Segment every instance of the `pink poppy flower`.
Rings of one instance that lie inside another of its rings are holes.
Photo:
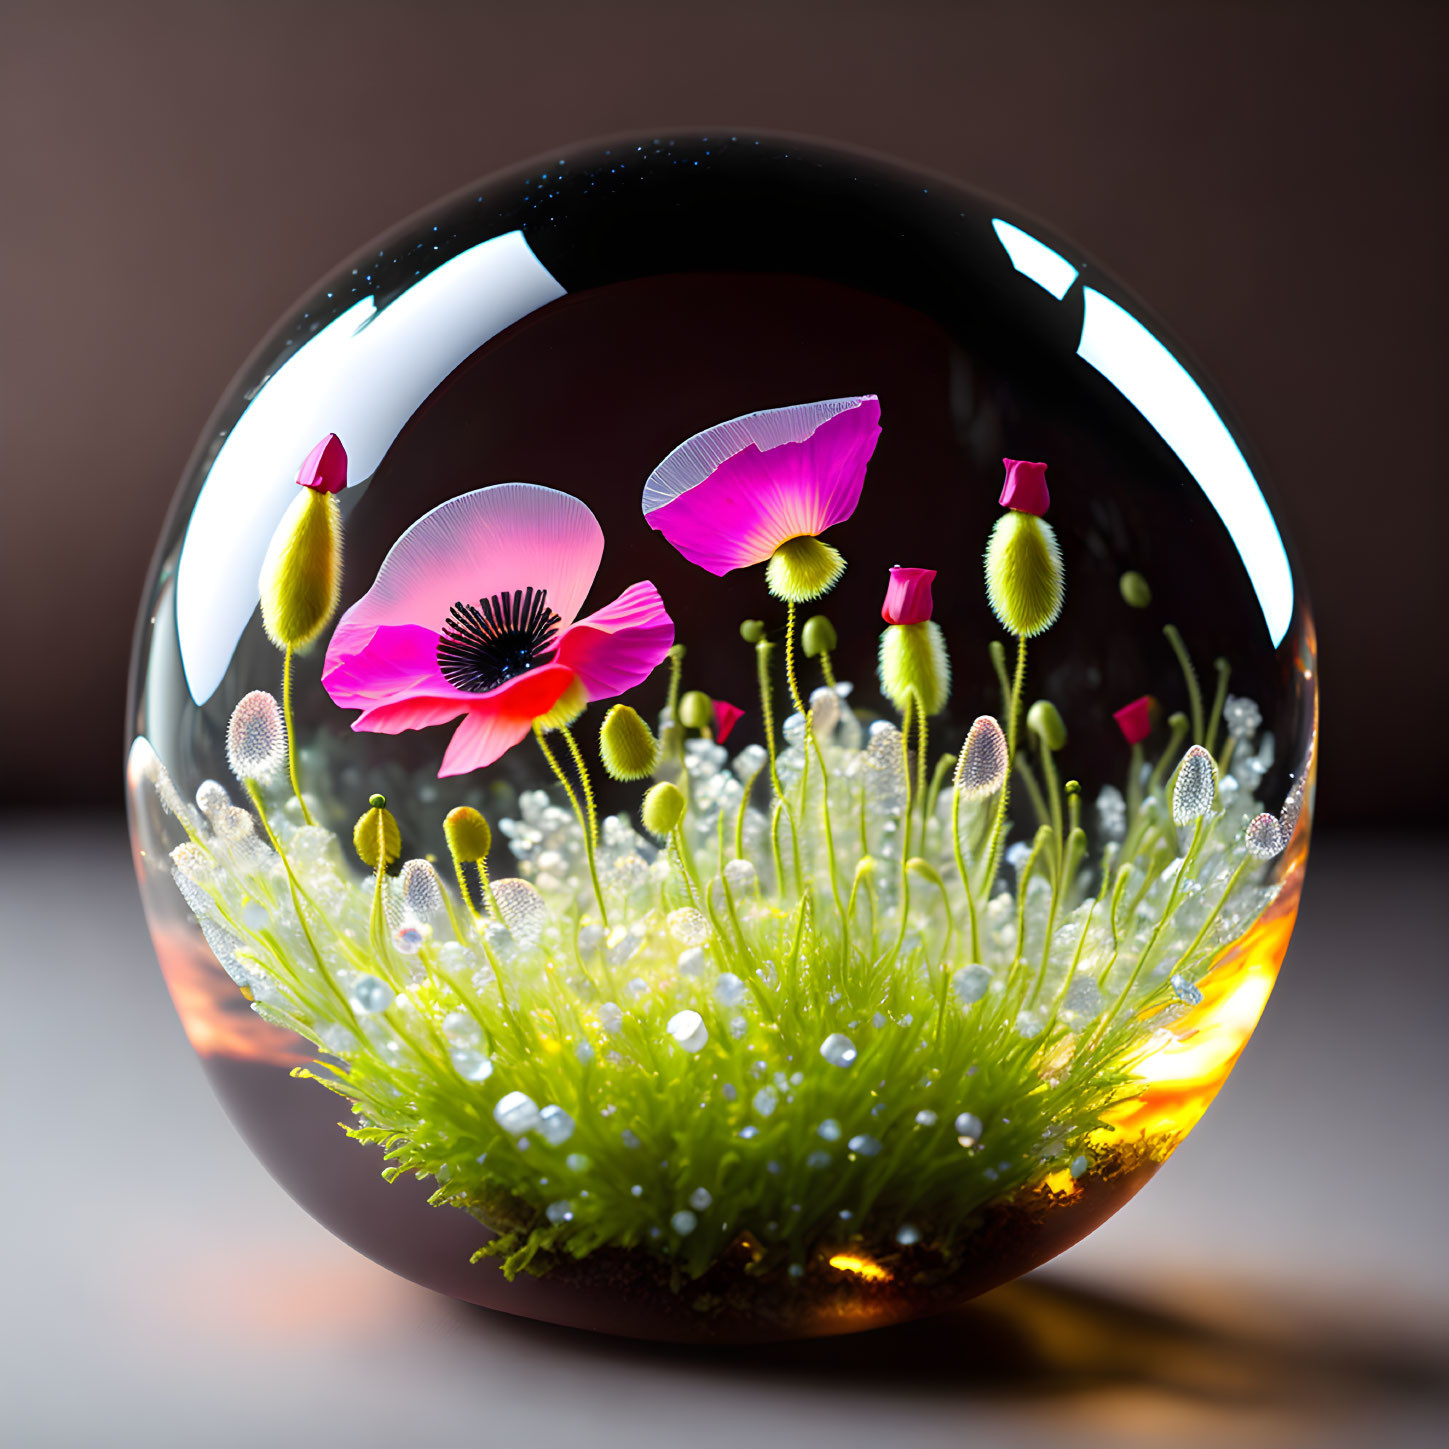
[[[717,742],[723,744],[746,711],[724,700],[714,699],[713,706],[715,721],[715,737]]]
[[[390,734],[462,719],[443,757],[439,777],[466,773],[493,763],[541,722],[546,728],[569,723],[590,700],[609,699],[643,682],[669,653],[675,629],[652,582],[637,583],[592,615],[578,617],[603,555],[603,532],[591,511],[579,499],[539,485],[508,482],[461,495],[433,510],[409,527],[388,552],[373,586],[340,619],[327,651],[321,682],[337,705],[362,711],[352,729]]]
[[[1151,717],[1152,697],[1144,696],[1115,711],[1113,716],[1127,742],[1132,745],[1139,744],[1146,740],[1152,729]]]
[[[770,560],[772,587],[798,602],[826,591],[845,567],[833,549],[813,542],[825,530],[849,518],[857,507],[866,469],[880,435],[878,399],[871,394],[749,413],[701,432],[675,448],[651,474],[643,493],[644,516],[686,559],[717,575]]]
[[[882,610],[882,618],[890,625],[909,625],[927,622],[931,618],[933,606],[932,585],[938,571],[931,569],[895,566],[890,569],[890,578]]]

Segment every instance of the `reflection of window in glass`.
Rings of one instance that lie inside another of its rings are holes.
[[[258,601],[258,578],[269,539],[293,495],[297,468],[320,437],[335,432],[348,452],[350,484],[367,481],[411,416],[448,374],[491,337],[566,291],[538,260],[518,230],[475,245],[444,263],[379,310],[375,297],[363,298],[305,342],[263,383],[223,441],[200,492],[181,551],[177,576],[177,624],[182,661],[192,699],[202,705],[216,689]]]
[[[1219,414],[1183,365],[1139,320],[1099,291],[1086,286],[1079,355],[1118,388],[1169,445],[1201,487],[1225,525],[1250,577],[1275,648],[1287,632],[1293,611],[1294,583],[1281,536],[1252,471]],[[1061,301],[1079,274],[1076,268],[1057,252],[1010,223],[994,218],[992,225],[1014,267]]]

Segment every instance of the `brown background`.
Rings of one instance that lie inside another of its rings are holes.
[[[321,273],[374,233],[474,176],[594,134],[686,122],[779,128],[869,146],[1002,194],[1049,220],[1135,288],[1191,346],[1259,446],[1315,602],[1322,645],[1326,727],[1320,801],[1327,821],[1435,823],[1449,800],[1439,725],[1445,719],[1443,426],[1446,239],[1445,152],[1449,6],[1411,3],[1141,4],[683,3],[133,3],[0,5],[0,603],[5,620],[0,805],[119,803],[122,704],[130,627],[150,551],[180,471],[212,405],[260,335]]]

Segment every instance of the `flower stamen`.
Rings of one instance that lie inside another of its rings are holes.
[[[460,690],[484,694],[549,659],[562,618],[546,606],[547,590],[530,588],[480,599],[477,607],[460,601],[453,604],[442,627],[437,648],[438,667],[446,680]]]

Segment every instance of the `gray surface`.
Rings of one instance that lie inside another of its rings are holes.
[[[1259,1034],[1213,1110],[1158,1180],[1098,1233],[1039,1273],[943,1319],[851,1339],[730,1353],[673,1350],[593,1337],[456,1305],[403,1282],[351,1252],[304,1215],[256,1165],[215,1106],[170,1007],[145,934],[120,829],[110,820],[0,820],[0,914],[6,1023],[0,1082],[8,1109],[0,1333],[1,1437],[18,1446],[375,1445],[405,1442],[609,1446],[763,1446],[1123,1444],[1430,1444],[1449,1433],[1449,1254],[1444,1250],[1446,847],[1427,840],[1340,838],[1316,846],[1299,933]]]

